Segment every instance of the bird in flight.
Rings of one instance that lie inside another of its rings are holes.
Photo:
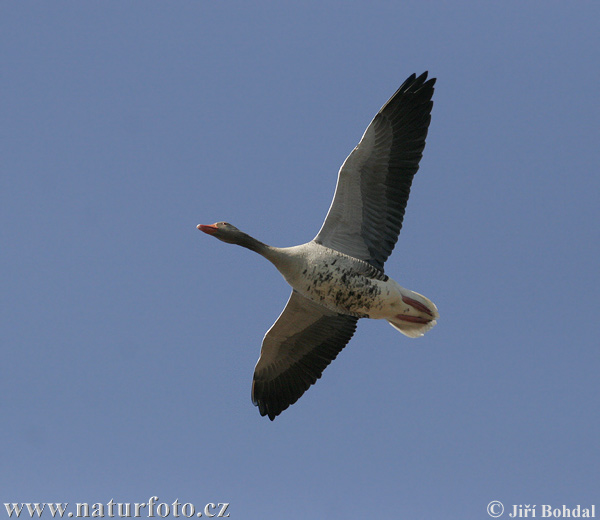
[[[431,117],[435,79],[428,79],[426,72],[418,77],[411,75],[379,111],[339,171],[334,197],[322,227],[314,239],[306,244],[282,248],[267,245],[225,222],[196,226],[202,231],[224,242],[239,245],[262,255],[276,267],[292,288],[291,295],[283,311],[264,337],[252,384],[252,400],[262,416],[267,416],[272,420],[300,398],[351,339],[360,318],[384,319],[407,337],[419,337],[434,326],[439,316],[436,305],[423,295],[404,288],[385,274],[383,268],[398,239],[413,178],[419,166]]]

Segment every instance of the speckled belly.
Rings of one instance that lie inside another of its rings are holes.
[[[360,317],[368,317],[377,318],[387,314],[386,309],[390,303],[390,299],[395,300],[394,295],[387,281],[370,278],[362,274],[342,269],[331,269],[325,270],[315,267],[306,269],[304,276],[304,285],[296,288],[301,294],[322,305],[335,311]]]

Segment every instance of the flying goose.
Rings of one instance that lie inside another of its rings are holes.
[[[418,77],[412,73],[377,114],[339,171],[335,195],[322,227],[314,239],[306,244],[282,248],[266,245],[226,222],[196,226],[202,231],[224,242],[242,246],[256,252],[272,262],[292,288],[292,293],[282,313],[265,335],[253,378],[252,399],[262,416],[267,415],[271,420],[297,401],[345,346],[355,332],[359,318],[384,319],[407,337],[418,337],[434,326],[439,315],[436,306],[426,297],[402,287],[384,273],[383,266],[398,240],[413,177],[418,169],[430,122],[435,79],[428,79],[426,72]]]

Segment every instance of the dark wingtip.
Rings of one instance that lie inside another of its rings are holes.
[[[259,410],[259,412],[262,417],[267,416],[272,422],[283,410],[283,409],[276,412],[270,410],[265,401],[256,395],[257,391],[256,384],[256,379],[254,379],[252,383],[251,398],[252,402]]]
[[[428,75],[428,71],[424,71],[418,78],[415,73],[411,74],[401,85],[397,90],[383,106],[378,113],[376,117],[377,117],[388,107],[400,102],[406,94],[414,95],[417,94],[424,100],[432,100],[436,78],[427,79]],[[429,106],[429,111],[432,109]]]
[[[260,415],[263,417],[268,416],[269,420],[274,422],[275,418],[284,410],[282,410],[275,412],[271,410],[269,410],[265,403],[263,401],[259,400],[255,401],[253,398],[253,404],[258,407]]]
[[[408,83],[412,79],[411,83],[412,83],[411,87],[415,88],[415,91],[424,86],[431,87],[435,84],[437,78],[431,78],[427,80],[429,72],[425,71],[418,77],[414,74],[404,83]]]

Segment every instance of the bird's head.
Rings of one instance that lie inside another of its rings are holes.
[[[196,228],[208,234],[226,243],[238,244],[244,235],[238,228],[226,222],[218,222],[211,225],[205,225],[199,224]]]

